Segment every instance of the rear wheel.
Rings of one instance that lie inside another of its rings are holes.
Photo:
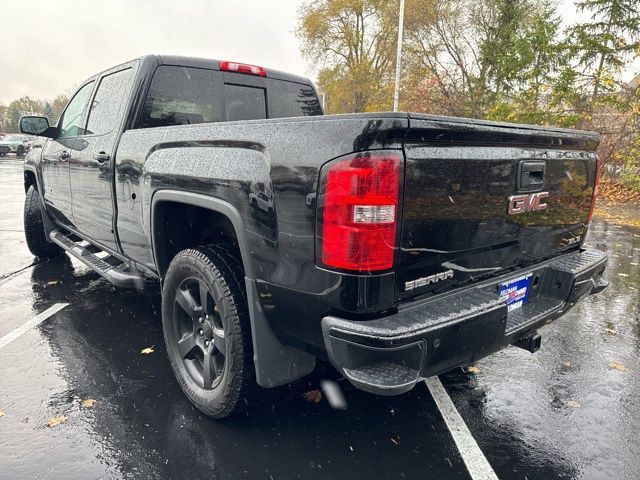
[[[244,276],[237,260],[224,250],[206,246],[181,251],[173,259],[166,274],[162,297],[162,317],[165,342],[170,363],[181,387],[189,399],[200,411],[214,418],[223,418],[237,411],[255,385],[255,378],[251,347],[251,336],[244,283]]]
[[[40,260],[57,257],[63,253],[62,249],[58,246],[48,241],[47,240],[41,212],[42,206],[39,193],[32,184],[27,191],[24,206],[24,230],[27,245],[32,254],[39,258]]]

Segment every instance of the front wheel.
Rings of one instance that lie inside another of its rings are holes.
[[[23,145],[18,145],[18,147],[16,149],[16,155],[19,156],[23,156],[25,153],[25,149]]]
[[[39,258],[40,260],[57,257],[63,253],[61,248],[47,240],[41,211],[42,205],[38,192],[33,185],[27,190],[24,207],[24,229],[26,242],[28,247],[32,254]]]
[[[224,418],[237,411],[255,385],[255,377],[251,347],[251,336],[243,274],[239,262],[227,252],[211,247],[199,247],[181,251],[173,259],[166,274],[162,297],[162,322],[167,353],[173,370],[182,389],[193,404],[206,415],[216,418]]]

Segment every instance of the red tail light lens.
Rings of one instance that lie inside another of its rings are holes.
[[[592,219],[595,207],[599,189],[600,178],[601,162],[600,158],[597,155],[596,160],[596,172],[594,189],[591,204],[587,221],[587,224],[590,224]]]
[[[398,215],[400,179],[400,156],[394,152],[367,152],[332,162],[323,168],[318,199],[319,215],[318,230],[319,263],[328,267],[359,272],[366,272],[386,270],[393,266],[396,240],[396,230]]]
[[[220,61],[220,70],[225,71],[255,75],[259,76],[266,77],[266,71],[261,67],[253,65],[234,62],[226,61]]]

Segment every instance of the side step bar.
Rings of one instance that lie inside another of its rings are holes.
[[[75,240],[66,235],[59,230],[56,229],[51,231],[50,236],[51,241],[60,246],[63,250],[112,283],[118,286],[129,288],[143,289],[145,284],[145,277],[141,274],[132,272],[127,270],[127,265],[118,259],[110,255],[106,254],[101,258],[95,254],[103,251],[91,244],[84,246],[79,243],[88,243],[81,239]]]

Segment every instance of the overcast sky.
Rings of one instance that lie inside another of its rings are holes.
[[[298,42],[294,34],[297,10],[301,0],[10,0],[3,0],[0,4],[1,35],[0,66],[0,102],[7,103],[26,94],[34,98],[50,99],[62,92],[71,93],[82,80],[102,70],[147,53],[164,53],[234,60],[283,70],[302,75],[310,74],[300,55]],[[569,24],[575,16],[571,0],[561,0],[560,12]]]

